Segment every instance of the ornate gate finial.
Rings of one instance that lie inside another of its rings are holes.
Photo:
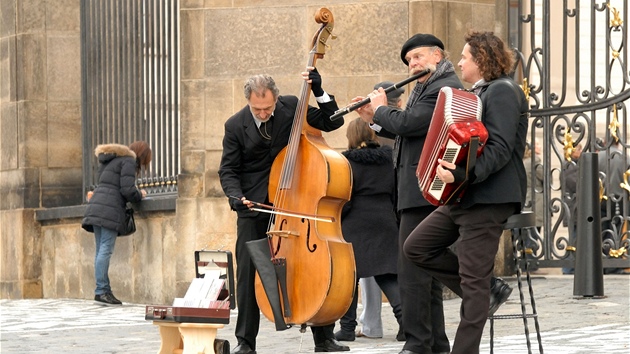
[[[613,19],[611,19],[610,23],[610,27],[615,28],[616,30],[623,25],[623,20],[621,20],[621,17],[619,12],[616,8],[611,6],[609,2],[605,5],[608,7],[612,14]]]

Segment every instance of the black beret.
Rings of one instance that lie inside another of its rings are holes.
[[[405,58],[406,54],[411,50],[418,47],[431,47],[436,46],[444,50],[444,46],[443,42],[432,34],[424,34],[420,33],[413,36],[406,41],[402,47],[401,52],[401,58],[405,65],[408,65],[408,62]]]
[[[390,92],[389,91],[386,95],[388,99],[392,99],[399,98],[405,91],[406,90],[402,87],[398,87],[400,88],[395,89]],[[380,86],[384,89],[394,85],[394,83],[390,81],[384,81],[375,85],[374,88],[376,91]]]

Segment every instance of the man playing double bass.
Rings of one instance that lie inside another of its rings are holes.
[[[255,296],[255,269],[246,246],[247,242],[265,238],[270,218],[270,214],[249,210],[254,206],[251,201],[269,204],[268,187],[271,168],[277,155],[288,143],[294,118],[298,104],[298,97],[290,95],[279,95],[279,91],[273,79],[267,75],[255,75],[246,80],[244,87],[244,93],[248,103],[245,107],[228,119],[224,126],[223,152],[219,170],[220,182],[225,193],[228,197],[231,209],[237,212],[237,236],[235,253],[237,265],[237,297],[238,315],[235,330],[238,345],[233,349],[232,354],[256,353],[256,338],[259,330],[260,312]],[[328,95],[322,88],[321,76],[312,66],[301,74],[310,85],[319,107],[308,106],[307,123],[317,129],[328,132],[340,128],[343,124],[343,120],[330,121],[329,117],[339,108],[333,96]],[[335,339],[333,332],[334,323],[328,326],[311,327],[315,345],[315,352],[329,352],[350,351],[349,347],[343,345]]]

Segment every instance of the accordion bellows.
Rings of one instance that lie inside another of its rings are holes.
[[[437,177],[436,172],[439,158],[459,165],[468,158],[470,145],[473,140],[477,143],[476,156],[480,155],[488,137],[488,133],[481,121],[482,107],[480,98],[476,95],[465,90],[443,87],[440,91],[416,172],[423,197],[430,203],[435,206],[459,202],[464,192],[466,182],[458,183],[444,183]]]

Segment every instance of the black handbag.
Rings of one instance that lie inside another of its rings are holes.
[[[119,236],[125,236],[133,234],[136,230],[136,228],[134,216],[134,209],[128,206],[127,207],[125,211],[125,218],[123,226],[123,231],[119,233]]]

